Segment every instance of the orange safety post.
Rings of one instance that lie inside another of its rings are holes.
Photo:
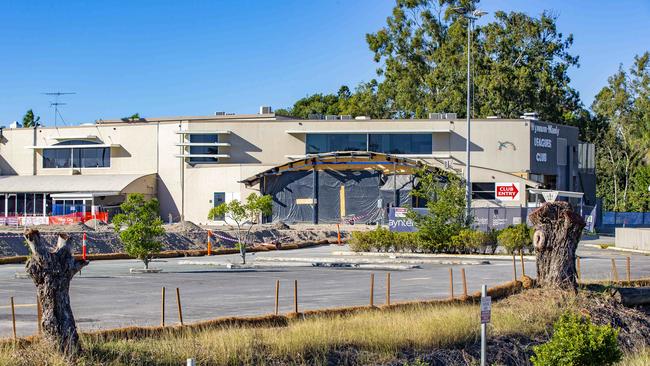
[[[208,230],[207,237],[207,256],[211,256],[211,252],[212,248],[211,243],[211,238],[212,234],[211,230]]]
[[[87,258],[87,249],[86,245],[87,239],[87,235],[84,231],[83,235],[82,246],[82,259],[85,261]]]
[[[341,241],[340,224],[338,223],[337,223],[337,237],[338,245],[341,245],[342,244]]]

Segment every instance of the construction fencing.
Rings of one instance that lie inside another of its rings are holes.
[[[471,213],[473,220],[473,226],[477,229],[484,231],[495,230],[500,230],[512,225],[524,223],[531,225],[528,216],[537,208],[527,207],[494,207],[492,208],[472,208]],[[408,211],[411,210],[421,215],[427,215],[429,211],[425,208],[412,208],[414,209],[396,207],[398,208],[390,208],[388,216],[388,225],[390,230],[401,232],[415,232],[417,229],[412,221],[407,216]],[[583,206],[582,211],[583,218],[587,224],[584,230],[593,231],[596,217],[596,211],[594,207],[590,206]]]

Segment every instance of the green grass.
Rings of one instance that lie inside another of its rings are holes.
[[[195,358],[200,365],[266,364],[272,361],[290,364],[326,364],[329,354],[334,350],[352,347],[365,355],[367,362],[392,359],[401,351],[406,349],[421,351],[478,341],[479,334],[479,305],[461,304],[424,305],[413,308],[385,311],[365,311],[356,314],[322,317],[291,321],[288,326],[277,328],[247,328],[235,327],[170,334],[161,337],[136,340],[126,340],[116,339],[103,342],[83,337],[84,354],[79,365],[180,365],[187,358]],[[566,310],[572,307],[573,301],[560,294],[531,290],[498,303],[494,305],[490,332],[494,335],[530,335],[542,333]],[[56,366],[65,364],[61,358],[46,351],[43,345],[35,344],[22,349],[14,349],[10,345],[0,349],[0,364],[11,366],[51,365]]]

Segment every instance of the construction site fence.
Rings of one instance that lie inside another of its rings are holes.
[[[85,212],[80,212],[64,215],[42,216],[12,216],[0,217],[0,225],[11,226],[23,226],[46,225],[68,225],[78,223],[83,223],[95,219],[104,222],[108,222],[109,216],[107,212],[99,212],[95,213]]]

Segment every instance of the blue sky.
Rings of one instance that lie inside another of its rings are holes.
[[[375,77],[376,66],[365,42],[365,34],[381,29],[395,0],[169,1],[35,1],[3,0],[0,7],[0,126],[21,119],[26,109],[33,108],[46,124],[52,125],[53,112],[48,103],[53,99],[40,93],[51,91],[73,91],[78,94],[63,98],[62,114],[68,124],[91,122],[97,119],[119,118],[138,112],[143,116],[202,115],[220,111],[254,114],[262,103],[277,108],[288,106],[297,99],[315,92],[335,92],[342,83],[352,86]],[[575,42],[571,52],[580,56],[581,67],[570,71],[573,82],[587,106],[621,62],[627,67],[635,55],[650,49],[650,0],[541,1],[507,0],[483,0],[480,7],[492,13],[496,10],[522,11],[534,16],[547,8],[559,15],[559,30],[565,34],[574,33]]]

